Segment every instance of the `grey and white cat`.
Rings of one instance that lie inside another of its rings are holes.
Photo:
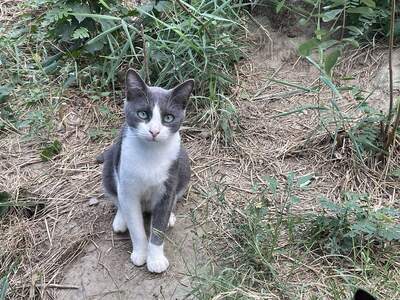
[[[122,233],[128,229],[131,237],[133,249],[130,260],[137,266],[147,264],[148,271],[159,273],[165,271],[170,264],[164,253],[164,234],[168,226],[173,226],[175,222],[174,210],[177,200],[182,197],[186,190],[190,179],[190,167],[188,155],[181,144],[179,129],[184,119],[186,106],[194,85],[194,80],[188,80],[174,88],[169,90],[158,87],[147,86],[138,73],[131,69],[127,71],[126,82],[127,95],[124,107],[126,121],[122,128],[120,136],[110,149],[104,152],[103,183],[106,194],[115,201],[117,212],[113,222],[113,231]],[[143,212],[151,212],[151,225],[149,241],[146,235],[143,218]]]

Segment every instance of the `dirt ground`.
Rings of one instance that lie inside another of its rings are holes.
[[[108,209],[108,215],[99,217],[97,222],[101,222],[105,233],[96,239],[84,249],[83,254],[64,269],[63,284],[79,287],[78,289],[67,289],[59,291],[56,295],[56,299],[178,299],[191,298],[187,294],[189,285],[187,273],[197,265],[201,264],[202,260],[194,249],[198,249],[202,245],[193,246],[199,244],[193,231],[198,230],[191,220],[191,209],[195,203],[201,202],[195,193],[189,193],[186,202],[179,206],[177,226],[169,231],[166,249],[171,265],[168,271],[161,275],[151,275],[143,268],[134,267],[129,260],[130,243],[129,238],[116,236],[111,232],[112,208],[105,204],[96,209]],[[200,177],[200,181],[212,181],[211,177],[226,176],[228,185],[236,192],[241,189],[248,190],[252,183],[249,177],[254,172],[264,173],[263,169],[264,163],[246,167],[243,172],[243,164],[250,163],[249,159],[244,160],[237,157],[238,151],[231,149],[222,149],[226,154],[222,159],[220,155],[208,154],[208,140],[198,141],[199,135],[195,134],[192,140],[186,140],[185,144],[189,149],[193,164],[195,176]],[[275,151],[285,145],[287,141],[280,139],[271,140],[271,136],[284,133],[271,122],[271,110],[268,99],[253,103],[244,98],[236,103],[242,120],[242,135],[239,139],[241,146],[240,155],[246,155],[254,159],[252,152],[259,154],[262,161],[267,151]],[[266,40],[265,32],[259,31],[251,37],[262,48],[251,50],[255,56],[243,64],[244,72],[259,75],[263,73],[267,76],[277,69],[288,71],[292,62],[296,57],[296,46],[307,37],[303,36],[288,39],[286,35],[269,30],[270,40]],[[263,78],[253,86],[246,82],[246,76],[243,81],[250,95],[257,91],[259,86],[266,82]],[[269,136],[257,137],[257,145],[245,143],[254,138],[253,133],[260,132],[260,128],[267,127],[265,131]],[[284,167],[291,170],[295,167],[312,171],[301,161]],[[199,166],[206,169],[211,166],[212,172],[199,170]],[[268,20],[262,17],[260,20],[268,27]],[[306,72],[302,74],[297,73],[297,79],[302,78],[298,75],[308,76]],[[292,124],[290,132],[299,124]],[[270,168],[274,164],[268,163],[266,167]],[[246,129],[252,135],[246,136]],[[252,122],[258,117],[260,122]],[[280,170],[281,175],[287,170]],[[213,157],[212,161],[204,159]],[[255,166],[262,167],[256,171]],[[285,107],[291,107],[286,102]],[[283,110],[282,104],[278,106]],[[259,129],[254,130],[254,125]],[[197,184],[193,181],[192,186]]]
[[[145,267],[137,268],[129,262],[131,247],[128,235],[114,235],[111,228],[114,208],[104,197],[100,184],[101,167],[94,162],[95,156],[107,146],[107,142],[93,143],[87,136],[89,129],[99,123],[98,111],[88,99],[82,98],[79,103],[69,107],[65,116],[64,129],[58,133],[62,140],[64,147],[59,159],[52,163],[42,163],[37,156],[38,143],[24,143],[20,136],[10,134],[0,142],[2,189],[19,193],[27,198],[34,196],[52,202],[45,208],[34,211],[35,219],[17,217],[9,222],[14,229],[26,232],[23,240],[16,241],[10,237],[8,243],[18,249],[18,243],[30,245],[29,250],[21,250],[27,256],[25,275],[20,277],[15,289],[22,288],[21,280],[30,283],[30,294],[39,293],[43,299],[179,299],[190,298],[190,274],[212,257],[212,253],[206,253],[201,236],[208,228],[205,220],[196,219],[200,212],[207,211],[207,201],[202,195],[206,194],[213,183],[223,176],[231,199],[243,204],[248,196],[252,196],[251,186],[264,175],[284,177],[290,170],[302,175],[313,173],[316,179],[309,193],[303,197],[299,210],[314,210],[316,194],[332,195],[353,185],[346,176],[338,172],[341,162],[325,157],[316,158],[319,154],[288,155],[317,122],[317,112],[307,112],[279,119],[273,118],[278,114],[308,103],[315,104],[319,99],[292,90],[268,79],[273,77],[290,82],[310,84],[310,78],[317,78],[317,71],[298,57],[296,47],[308,34],[298,31],[296,37],[289,38],[287,34],[272,30],[266,18],[257,18],[267,30],[250,30],[248,38],[252,43],[248,59],[236,66],[239,84],[234,101],[240,118],[240,125],[235,136],[235,147],[211,147],[212,140],[206,129],[186,125],[182,133],[192,161],[193,173],[191,188],[185,199],[178,207],[176,226],[169,230],[166,250],[171,266],[165,274],[157,275],[149,274]],[[358,73],[363,81],[369,81],[372,73],[360,68]],[[103,127],[117,127],[121,122],[120,114],[117,119],[111,119]],[[111,111],[121,111],[121,103],[109,102]],[[383,61],[382,57],[374,62],[377,71]],[[95,197],[100,203],[91,206],[88,201]],[[394,201],[395,195],[386,195],[389,201]],[[208,211],[208,219],[213,221],[213,213]]]

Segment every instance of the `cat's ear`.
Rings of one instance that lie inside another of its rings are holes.
[[[130,68],[127,72],[126,79],[127,99],[129,101],[133,100],[136,98],[147,94],[147,85],[136,71]]]
[[[358,289],[355,294],[353,299],[356,300],[376,300],[376,298],[372,296],[372,295],[365,291],[361,289]]]
[[[190,96],[192,92],[194,85],[194,81],[193,79],[189,79],[172,89],[172,93],[171,98],[174,102],[176,102],[180,103],[183,107],[184,108],[186,108],[187,103]]]

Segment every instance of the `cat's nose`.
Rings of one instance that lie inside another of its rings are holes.
[[[153,137],[154,139],[160,132],[160,130],[154,129],[150,129],[149,131]]]

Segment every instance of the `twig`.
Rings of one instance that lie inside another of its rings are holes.
[[[57,284],[35,284],[34,287],[37,288],[48,288],[65,289],[79,289],[80,287],[75,285],[71,285]],[[24,285],[20,286],[18,286],[15,288],[24,289],[30,286],[28,285]]]
[[[141,33],[143,44],[143,60],[145,76],[145,80],[147,84],[151,84],[150,82],[148,66],[147,56],[146,41],[144,33],[144,28],[142,23],[141,26]]]
[[[394,34],[395,12],[395,0],[391,0],[391,14],[390,25],[389,48],[389,91],[390,95],[389,104],[389,109],[385,131],[385,145],[384,150],[387,151],[393,142],[399,121],[400,116],[399,115],[400,112],[398,108],[395,124],[394,130],[390,132],[390,127],[393,114],[392,109],[393,111],[393,104],[394,100],[393,93],[393,79],[392,60],[392,56],[394,40]]]

